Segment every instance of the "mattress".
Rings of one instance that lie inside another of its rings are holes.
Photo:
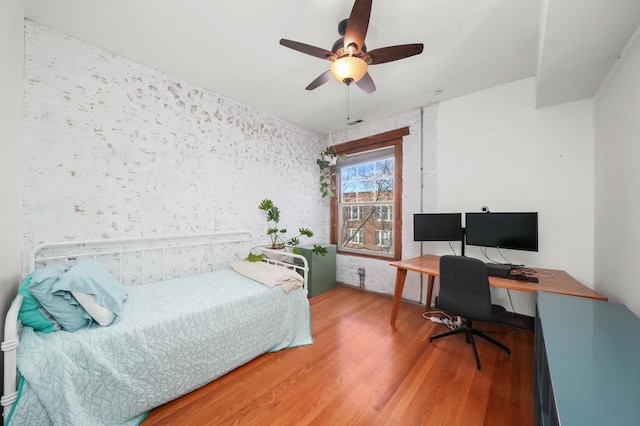
[[[299,288],[286,294],[280,286],[269,288],[228,269],[206,274],[148,285],[128,287],[128,297],[123,314],[118,322],[108,327],[96,327],[73,332],[39,333],[28,327],[21,329],[18,353],[18,368],[20,375],[18,398],[9,416],[9,425],[133,425],[141,421],[149,410],[198,388],[266,352],[312,343],[309,306],[305,289]]]

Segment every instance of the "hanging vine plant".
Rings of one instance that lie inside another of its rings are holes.
[[[320,191],[323,197],[334,197],[335,195],[336,187],[334,183],[334,178],[336,174],[336,166],[338,162],[346,157],[344,154],[338,154],[332,151],[330,147],[327,147],[321,154],[320,158],[316,160],[318,166],[320,170]]]

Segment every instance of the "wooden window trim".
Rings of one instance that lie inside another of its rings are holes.
[[[394,172],[394,201],[393,205],[394,213],[394,251],[393,256],[382,256],[365,253],[359,253],[341,250],[338,243],[338,201],[337,197],[332,197],[330,205],[330,242],[336,245],[338,254],[379,259],[384,260],[400,260],[402,256],[402,188],[403,154],[402,147],[403,137],[409,135],[409,127],[404,127],[398,129],[356,140],[335,145],[329,148],[338,154],[353,154],[365,151],[394,146],[395,169]],[[335,175],[333,184],[336,184]]]

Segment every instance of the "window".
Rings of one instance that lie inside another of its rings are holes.
[[[363,230],[361,229],[353,228],[349,228],[348,231],[348,235],[349,243],[353,245],[359,245],[363,244]]]
[[[346,212],[347,216],[347,220],[352,221],[356,221],[361,220],[361,219],[363,215],[363,207],[361,206],[350,206]]]
[[[392,205],[379,205],[377,211],[377,220],[380,221],[392,221],[393,217],[392,213],[393,207]]]
[[[408,135],[408,127],[383,134],[334,146],[335,152],[347,155],[337,164],[336,183],[336,197],[332,199],[331,223],[332,229],[331,242],[337,245],[338,252],[342,254],[388,259],[400,259],[401,253],[402,147],[402,136]]]
[[[383,247],[388,247],[392,246],[392,235],[391,231],[385,230],[377,230],[376,233],[376,246]]]

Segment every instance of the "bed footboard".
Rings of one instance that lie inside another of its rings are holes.
[[[271,264],[285,267],[293,270],[299,273],[304,279],[303,284],[303,288],[308,291],[308,280],[309,268],[307,259],[301,255],[289,252],[282,254],[282,250],[276,250],[260,247],[257,249],[262,252],[265,256],[262,261]],[[270,255],[274,257],[269,257]]]

